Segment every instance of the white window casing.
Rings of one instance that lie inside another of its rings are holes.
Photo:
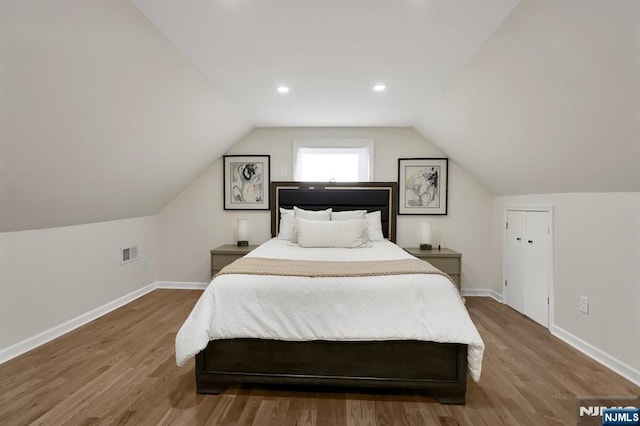
[[[311,140],[297,140],[293,142],[294,181],[312,181],[359,182],[373,181],[373,166],[374,158],[373,139],[342,139],[338,140],[332,139],[315,139]]]

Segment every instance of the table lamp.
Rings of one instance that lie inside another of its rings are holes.
[[[420,250],[432,250],[432,240],[433,236],[432,223],[427,221],[421,223],[421,239]]]
[[[237,224],[237,246],[242,247],[248,246],[249,224],[247,219],[238,219]]]

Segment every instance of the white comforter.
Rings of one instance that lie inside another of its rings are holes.
[[[180,366],[207,346],[210,339],[255,338],[298,341],[313,340],[332,340],[341,341],[410,339],[446,343],[463,343],[469,345],[468,355],[469,373],[476,382],[480,376],[484,344],[453,284],[445,277],[438,275],[413,274],[359,278],[322,278],[240,275],[218,275],[208,286],[178,333],[176,339],[176,361]],[[247,256],[306,260],[351,261],[402,259],[413,257],[396,245],[386,240],[373,242],[371,247],[356,249],[324,249],[302,248],[274,238],[255,249]]]

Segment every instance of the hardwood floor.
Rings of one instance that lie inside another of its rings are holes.
[[[548,331],[516,312],[488,298],[467,298],[468,309],[487,346],[480,383],[469,380],[466,406],[445,406],[423,396],[411,393],[362,392],[351,389],[332,389],[241,387],[230,388],[221,395],[196,395],[193,359],[186,367],[178,368],[174,360],[174,336],[199,296],[200,291],[174,290],[157,290],[128,305],[26,354],[0,365],[0,425],[44,424],[51,425],[127,424],[136,425],[174,424],[179,425],[217,424],[234,425],[381,425],[386,424],[413,425],[512,425],[575,424],[577,416],[576,396],[639,396],[640,388],[636,386],[550,335]]]

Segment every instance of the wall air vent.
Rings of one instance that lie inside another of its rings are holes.
[[[135,261],[138,259],[138,247],[139,246],[136,245],[127,247],[121,249],[121,263],[123,264]]]

